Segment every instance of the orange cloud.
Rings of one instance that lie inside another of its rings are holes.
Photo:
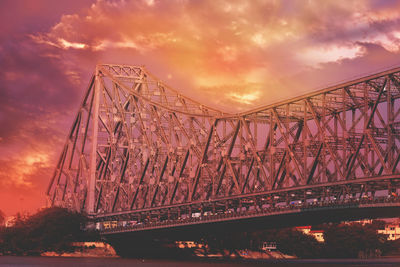
[[[296,72],[307,70],[310,66],[319,68],[324,64],[332,62],[339,64],[344,60],[365,56],[365,51],[357,42],[370,42],[379,44],[391,51],[398,51],[398,34],[391,30],[387,31],[371,30],[373,24],[397,20],[400,15],[393,12],[374,11],[367,1],[353,1],[349,3],[334,1],[312,1],[288,4],[284,1],[265,1],[239,2],[226,0],[214,1],[136,1],[131,2],[98,0],[85,13],[66,15],[43,37],[35,37],[37,42],[57,46],[62,49],[84,50],[102,61],[122,52],[117,50],[124,49],[126,58],[131,58],[133,62],[123,62],[142,65],[149,62],[163,66],[168,72],[163,70],[164,77],[180,77],[187,80],[191,90],[198,96],[204,94],[203,88],[219,87],[218,99],[209,104],[215,104],[241,98],[239,109],[252,104],[262,104],[267,99],[275,99],[273,91],[293,90],[280,81]],[[232,85],[257,84],[260,89],[249,93],[247,88],[239,86],[232,90]],[[245,98],[246,94],[254,97]]]
[[[18,157],[7,160],[3,160],[0,169],[0,182],[3,187],[32,187],[34,181],[31,180],[32,176],[34,176],[52,166],[49,161],[49,155],[43,152],[39,153],[35,151],[21,153]]]

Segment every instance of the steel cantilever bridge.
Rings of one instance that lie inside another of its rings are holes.
[[[231,114],[204,105],[184,96],[155,77],[143,67],[122,65],[102,64],[97,66],[69,133],[47,192],[51,204],[87,213],[96,220],[104,235],[179,229],[216,225],[232,225],[248,222],[266,223],[269,218],[303,219],[317,216],[327,218],[375,217],[399,214],[400,201],[397,196],[400,180],[400,68],[396,68],[263,107],[237,114]]]

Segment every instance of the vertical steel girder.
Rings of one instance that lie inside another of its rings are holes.
[[[121,65],[102,64],[97,66],[72,126],[47,191],[52,204],[96,215],[109,213],[167,207],[174,205],[208,202],[231,197],[238,198],[254,194],[301,187],[304,195],[307,187],[344,182],[348,184],[372,177],[389,176],[396,179],[400,178],[400,68],[393,69],[281,102],[239,114],[229,114],[204,105],[182,95],[159,80],[142,67]]]

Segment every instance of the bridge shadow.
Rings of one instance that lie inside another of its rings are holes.
[[[270,213],[254,212],[254,214],[228,214],[212,220],[200,219],[194,219],[185,223],[154,226],[139,230],[125,229],[114,229],[102,233],[104,239],[113,246],[119,256],[125,257],[146,258],[183,258],[192,256],[192,250],[184,250],[176,248],[175,241],[180,240],[200,240],[205,239],[210,236],[217,238],[222,238],[227,235],[241,233],[245,232],[249,233],[264,230],[309,225],[316,225],[330,222],[353,221],[363,219],[392,218],[400,216],[400,203],[394,203],[362,204],[358,203],[335,206],[318,206],[310,208],[303,208],[284,210],[280,212]]]

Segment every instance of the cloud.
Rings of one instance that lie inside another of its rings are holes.
[[[0,125],[0,148],[2,152],[0,156],[0,183],[1,187],[0,194],[5,190],[24,190],[29,189],[41,191],[43,198],[44,188],[49,180],[56,161],[56,156],[62,148],[66,134],[72,122],[72,118],[83,94],[82,89],[82,73],[70,68],[68,60],[59,60],[63,58],[58,53],[59,48],[34,42],[29,35],[17,36],[1,43],[0,58],[0,68],[4,70],[0,75]],[[32,192],[26,195],[32,196]]]
[[[284,80],[285,86],[286,87],[296,88],[297,92],[294,96],[300,95],[310,91],[320,89],[340,83],[376,73],[387,69],[399,66],[400,58],[400,53],[393,53],[387,50],[378,44],[360,42],[356,44],[361,47],[364,52],[364,56],[352,58],[342,59],[340,64],[333,62],[321,63],[318,69],[312,68],[303,70]]]
[[[68,49],[68,48],[81,49],[85,49],[85,48],[87,45],[83,43],[74,42],[70,42],[64,39],[61,38],[58,40],[60,44],[61,44],[63,48]]]
[[[307,62],[310,66],[319,67],[324,63],[333,62],[339,62],[345,59],[353,59],[357,57],[360,57],[364,55],[365,51],[362,46],[358,45],[348,46],[349,47],[343,46],[336,46],[326,46],[319,48],[315,47],[311,48],[307,48],[299,52],[298,56],[302,62]]]
[[[123,48],[126,61],[140,65],[151,63],[150,70],[164,68],[160,76],[185,79],[191,93],[200,96],[204,93],[200,89],[214,86],[227,88],[219,97],[230,99],[232,95],[245,96],[246,88],[225,92],[235,83],[259,83],[268,91],[270,77],[274,78],[275,88],[283,88],[285,84],[277,82],[311,67],[318,68],[327,63],[343,64],[343,60],[367,56],[362,46],[357,42],[367,42],[379,45],[393,53],[398,53],[398,27],[400,15],[392,11],[393,6],[374,7],[368,1],[355,1],[348,3],[333,1],[314,1],[302,2],[270,1],[234,2],[225,0],[215,1],[111,1],[99,0],[83,13],[66,15],[48,32],[35,37],[37,42],[68,50],[63,53],[77,53],[69,49],[83,50],[85,56],[100,61],[118,58]],[[250,100],[240,101],[243,105],[256,104],[259,98],[255,97]],[[264,73],[263,77],[251,75],[261,69]]]
[[[68,66],[56,59],[41,55],[52,52],[53,48],[43,48],[35,44],[30,43],[29,38],[24,38],[14,39],[3,44],[3,50],[0,51],[0,68],[6,71],[0,74],[0,114],[8,114],[8,116],[0,116],[0,123],[8,126],[0,128],[0,136],[6,139],[10,136],[16,134],[28,124],[35,122],[41,117],[47,114],[52,114],[61,109],[66,109],[72,106],[76,107],[76,102],[81,94],[75,83],[71,81],[81,78],[72,75],[68,70]]]
[[[257,100],[258,99],[260,95],[260,91],[254,91],[250,93],[244,93],[242,94],[231,92],[226,96],[230,97],[233,101],[240,103],[249,105],[253,103],[253,101]]]
[[[49,163],[49,155],[45,153],[39,153],[36,151],[25,153],[20,153],[17,157],[6,160],[0,160],[0,183],[2,187],[28,187],[33,188],[33,182],[38,182],[31,179],[35,177],[42,173],[48,173],[48,168],[52,166]]]

